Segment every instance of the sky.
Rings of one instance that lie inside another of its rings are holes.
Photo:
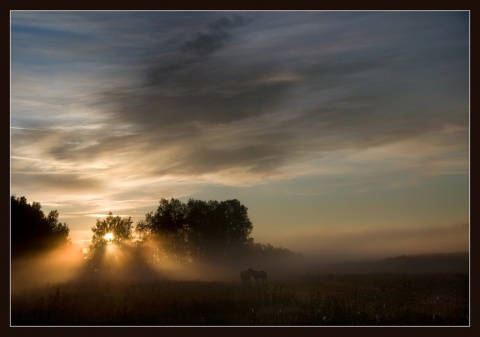
[[[131,216],[135,223],[157,207],[161,198],[216,200],[237,199],[248,208],[254,241],[285,247],[302,253],[336,257],[364,256],[459,251],[469,250],[469,11],[259,11],[11,11],[11,194],[40,202],[45,213],[55,208],[70,228],[70,237],[77,243],[91,239],[91,227],[109,212],[123,216]]]

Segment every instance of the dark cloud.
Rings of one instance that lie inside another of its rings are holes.
[[[257,143],[255,144],[242,145],[237,147],[224,147],[216,148],[213,146],[204,147],[204,145],[194,146],[188,149],[174,166],[159,172],[166,174],[171,171],[187,174],[197,173],[196,174],[210,173],[227,169],[234,168],[240,169],[248,173],[259,173],[272,172],[281,167],[288,156],[284,153],[280,147],[272,147],[271,143],[263,144]]]
[[[215,21],[208,24],[209,31],[197,33],[195,38],[187,41],[181,46],[181,50],[185,52],[192,52],[202,56],[210,54],[223,47],[232,38],[232,34],[228,31],[234,28],[243,26],[247,23],[247,19],[237,14],[233,14],[231,18],[223,16]]]
[[[120,122],[126,122],[135,123],[145,129],[165,129],[180,124],[184,125],[199,122],[211,124],[230,122],[243,119],[252,116],[257,116],[270,111],[281,104],[283,95],[287,93],[289,84],[277,83],[261,85],[243,85],[240,77],[237,83],[231,84],[227,83],[222,87],[214,87],[222,81],[214,81],[215,78],[222,77],[222,74],[204,72],[202,69],[195,69],[187,76],[180,75],[170,77],[171,81],[167,83],[158,83],[154,86],[145,87],[140,91],[116,91],[109,94],[109,99],[115,102],[115,112],[114,117]],[[162,85],[168,85],[164,90],[160,89]],[[162,82],[170,79],[164,76]]]
[[[62,135],[50,140],[48,154],[59,160],[91,160],[105,156],[137,156],[145,165],[162,161],[150,170],[155,173],[179,172],[193,174],[237,168],[250,172],[270,173],[288,163],[319,156],[328,151],[361,149],[438,132],[447,124],[468,126],[468,40],[461,34],[468,23],[456,15],[440,13],[322,13],[222,13],[177,13],[160,12],[136,16],[130,33],[113,45],[114,61],[125,55],[124,62],[131,60],[133,55],[143,55],[131,68],[142,69],[127,81],[97,94],[96,109],[104,109],[112,126],[104,128],[102,134],[80,131]],[[110,32],[128,22],[128,16],[122,15],[109,29],[103,28],[102,32]],[[114,125],[129,125],[129,134],[114,133]],[[122,44],[136,40],[140,51],[131,52],[133,47],[122,49]],[[93,22],[101,27],[104,17],[98,14]],[[174,151],[164,166],[164,152]]]
[[[127,120],[147,128],[165,128],[177,124],[196,122],[219,123],[233,121],[270,112],[276,105],[281,104],[283,96],[287,94],[290,84],[286,82],[260,82],[256,79],[279,71],[278,67],[268,65],[268,61],[259,61],[256,55],[250,55],[250,61],[239,59],[228,50],[228,45],[234,41],[234,33],[241,33],[237,29],[251,24],[252,19],[235,14],[230,17],[222,17],[207,24],[208,30],[181,44],[178,51],[145,61],[144,77],[139,86],[131,87],[127,86],[116,88],[104,93],[103,101],[111,102],[114,114],[120,122]],[[219,50],[226,51],[219,54]]]

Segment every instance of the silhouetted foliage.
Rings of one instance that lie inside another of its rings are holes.
[[[190,251],[194,257],[231,257],[234,255],[246,245],[250,243],[249,236],[253,228],[253,226],[247,214],[247,208],[236,199],[219,202],[217,201],[203,201],[190,199],[187,204],[187,216],[188,238],[190,246]]]
[[[163,245],[166,252],[179,259],[186,256],[187,252],[186,253],[188,238],[188,227],[186,222],[187,212],[187,208],[185,204],[178,200],[173,198],[169,201],[162,198],[156,211],[146,214],[145,220],[140,221],[136,227],[136,231],[138,232],[146,239],[150,237],[163,239]]]
[[[257,244],[250,236],[253,226],[248,216],[247,208],[236,199],[223,201],[205,201],[191,199],[186,203],[173,198],[169,200],[161,199],[156,210],[146,214],[145,219],[138,222],[135,229],[136,237],[133,241],[131,217],[126,218],[114,217],[110,211],[105,220],[98,219],[96,225],[92,229],[93,234],[90,249],[88,269],[95,271],[104,271],[112,268],[117,253],[123,256],[129,255],[130,268],[146,270],[156,264],[171,261],[186,263],[191,263],[195,261],[222,262],[230,263],[234,260],[255,259],[259,257],[272,259],[296,256],[298,255],[284,248],[276,248],[269,245]],[[107,232],[112,234],[111,238],[106,237]]]
[[[122,218],[119,216],[114,216],[110,211],[104,220],[96,219],[96,224],[91,229],[93,233],[92,240],[90,246],[90,252],[88,258],[87,268],[91,271],[97,271],[104,269],[112,270],[112,263],[115,262],[117,256],[118,250],[128,250],[132,247],[128,246],[132,238],[132,221],[131,217]],[[107,250],[109,244],[111,253],[109,257],[109,261],[104,260]]]
[[[171,201],[162,198],[156,211],[146,214],[146,218],[138,223],[136,229],[144,238],[149,236],[161,238],[165,252],[178,259],[212,258],[225,257],[232,255],[239,248],[251,241],[249,237],[253,227],[247,213],[247,208],[236,199],[219,202],[215,201],[189,200],[186,204],[172,197]]]
[[[69,243],[68,234],[69,236],[69,229],[66,223],[62,223],[58,221],[59,214],[56,210],[52,210],[46,217],[41,208],[40,202],[32,202],[32,204],[27,203],[27,199],[23,196],[18,198],[13,195],[11,197],[11,241],[12,257],[15,258],[27,253],[31,253],[53,248],[60,244],[65,244]]]
[[[104,220],[97,219],[96,224],[92,229],[93,234],[91,248],[96,249],[110,242],[115,244],[120,247],[126,240],[130,240],[132,237],[132,222],[131,217],[126,218],[122,218],[119,216],[113,216],[112,212],[110,212]],[[108,232],[113,236],[109,239],[105,237]]]
[[[257,244],[250,236],[253,226],[248,216],[248,209],[236,199],[218,202],[214,200],[207,201],[190,199],[185,203],[173,198],[170,200],[162,199],[156,211],[147,214],[145,219],[138,222],[136,229],[143,241],[159,239],[162,243],[153,250],[159,260],[164,256],[169,256],[179,260],[185,260],[189,261],[201,259],[210,260],[223,260],[227,259],[264,257],[269,258],[276,258],[299,255],[284,248],[276,248],[269,245]]]

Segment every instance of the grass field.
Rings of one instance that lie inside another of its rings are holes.
[[[112,325],[235,326],[258,325],[276,326],[297,325],[344,326],[384,325],[389,326],[448,325],[469,325],[469,276],[465,273],[431,273],[419,274],[379,273],[374,274],[330,274],[308,275],[282,282],[276,281],[265,284],[255,284],[243,285],[239,282],[163,281],[135,282],[111,282],[103,280],[75,281],[64,283],[39,285],[12,293],[11,302],[11,325]]]

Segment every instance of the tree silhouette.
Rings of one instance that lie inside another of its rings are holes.
[[[196,255],[200,257],[222,257],[230,256],[239,249],[250,242],[249,237],[253,227],[247,213],[247,208],[236,199],[219,202],[215,201],[204,202],[204,201],[190,199],[188,203],[188,210],[187,221],[189,229],[191,244]]]
[[[156,211],[146,214],[146,218],[138,223],[135,230],[145,237],[145,239],[152,238],[162,238],[162,254],[169,255],[178,260],[181,260],[188,257],[187,249],[188,235],[188,228],[186,224],[187,209],[186,205],[179,200],[171,198],[171,200],[161,199]]]
[[[60,243],[67,240],[68,238],[69,233],[69,229],[66,223],[62,223],[58,221],[59,214],[57,210],[52,210],[48,215],[46,219],[48,223],[51,230],[51,236],[53,240]]]
[[[132,238],[132,222],[131,217],[126,218],[122,218],[119,216],[113,216],[112,212],[109,212],[107,216],[104,220],[97,219],[95,226],[91,228],[92,232],[93,232],[91,248],[94,250],[110,242],[114,243],[118,246],[122,246],[124,242]],[[108,237],[107,234],[112,234]]]
[[[11,197],[11,245],[12,259],[28,253],[32,253],[54,248],[58,245],[69,243],[69,229],[66,223],[62,223],[58,221],[59,214],[56,210],[52,210],[46,217],[41,208],[41,204],[38,202],[27,203],[27,199],[23,196],[18,198],[13,195]]]
[[[104,220],[96,219],[96,224],[91,229],[93,233],[92,240],[90,246],[90,252],[88,258],[87,268],[91,271],[112,272],[112,265],[107,264],[115,260],[118,250],[128,250],[131,248],[126,245],[132,238],[132,221],[131,217],[123,218],[119,216],[114,216],[110,211]],[[105,261],[108,245],[113,245],[109,248],[113,248],[111,256],[109,257],[110,261]]]
[[[137,224],[136,229],[144,237],[162,237],[163,246],[167,253],[176,258],[217,258],[230,256],[244,246],[252,242],[249,236],[253,227],[247,213],[247,208],[236,199],[219,202],[215,201],[206,201],[190,199],[187,204],[173,198],[170,201],[162,198],[156,211],[146,214],[146,218]]]

